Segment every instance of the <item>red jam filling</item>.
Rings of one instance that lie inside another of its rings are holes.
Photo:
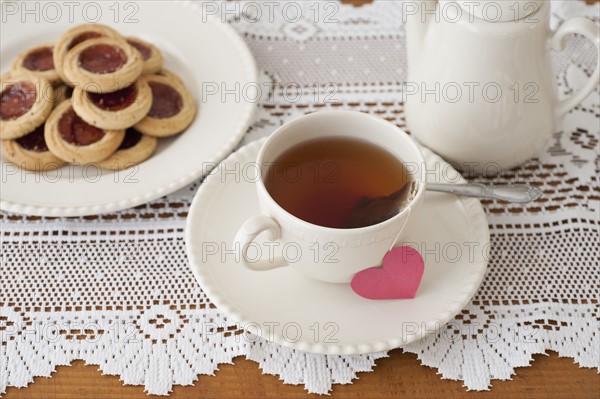
[[[5,88],[0,95],[0,119],[5,120],[9,120],[19,118],[30,110],[33,106],[36,100],[36,87],[30,82],[25,81],[12,84]]]
[[[127,61],[127,57],[123,50],[115,46],[104,44],[98,44],[87,47],[79,53],[79,63],[82,68],[90,72],[98,74],[112,73],[125,65]]]
[[[46,71],[54,69],[53,55],[53,51],[51,47],[45,47],[30,52],[24,59],[22,65],[27,69],[33,71]]]
[[[102,37],[103,35],[97,32],[83,32],[72,39],[72,40],[67,47],[67,51],[71,49],[80,43],[90,39]]]
[[[133,147],[138,144],[141,140],[142,138],[142,134],[133,128],[128,128],[125,133],[125,136],[118,150],[125,150]]]
[[[92,144],[99,141],[104,137],[105,133],[104,131],[88,124],[77,115],[71,107],[60,117],[58,124],[58,130],[61,136],[66,142],[79,146],[84,146]]]
[[[33,131],[33,132],[26,135],[15,140],[19,146],[27,150],[37,152],[44,152],[49,151],[45,141],[44,136],[44,124],[42,124]]]
[[[151,57],[152,53],[152,49],[149,47],[145,45],[140,42],[133,40],[127,40],[128,43],[139,51],[142,56],[143,60],[147,60]]]
[[[183,100],[179,92],[171,86],[166,84],[155,82],[150,82],[149,84],[151,88],[153,97],[151,109],[148,114],[148,116],[156,118],[168,118],[173,116],[180,112],[183,107]]]
[[[120,90],[109,93],[94,93],[88,92],[87,95],[90,101],[99,108],[109,111],[117,111],[125,109],[135,102],[138,92],[136,84],[133,84]]]

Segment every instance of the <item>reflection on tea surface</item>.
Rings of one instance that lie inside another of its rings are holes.
[[[264,180],[268,192],[281,207],[293,215],[307,222],[325,227],[338,228],[362,227],[382,221],[378,220],[373,222],[371,218],[349,222],[349,217],[356,219],[355,210],[368,198],[387,197],[396,192],[412,180],[406,167],[390,152],[365,140],[342,137],[329,137],[305,142],[294,147],[281,154],[270,167]]]

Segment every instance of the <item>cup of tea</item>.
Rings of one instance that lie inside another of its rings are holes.
[[[234,240],[234,247],[244,266],[256,271],[264,271],[284,267],[292,267],[304,275],[317,280],[335,283],[349,283],[355,273],[367,268],[380,265],[384,256],[402,237],[411,214],[421,204],[425,189],[425,163],[419,148],[407,134],[396,126],[382,119],[364,113],[351,111],[323,111],[302,116],[278,128],[267,140],[259,152],[257,160],[260,172],[256,186],[261,213],[247,220],[240,228]]]

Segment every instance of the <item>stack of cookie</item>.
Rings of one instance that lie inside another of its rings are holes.
[[[2,86],[0,109],[0,136],[5,157],[25,169],[41,171],[60,167],[66,162],[80,164],[94,163],[103,168],[117,170],[128,168],[141,162],[151,156],[157,145],[157,138],[172,136],[184,131],[194,119],[196,107],[192,97],[178,76],[162,68],[163,58],[156,46],[137,38],[125,38],[109,27],[97,24],[79,25],[66,32],[55,45],[45,45],[28,50],[16,58],[11,71],[1,76]]]

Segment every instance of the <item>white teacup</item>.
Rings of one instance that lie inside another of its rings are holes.
[[[243,264],[252,270],[263,271],[288,266],[313,279],[335,283],[348,283],[356,273],[364,269],[380,265],[384,256],[401,238],[410,215],[421,203],[425,190],[425,163],[419,148],[406,133],[394,125],[382,119],[363,113],[351,111],[322,111],[300,117],[280,127],[268,138],[258,154],[257,162],[260,167],[261,175],[257,184],[258,197],[262,214],[248,219],[241,227],[236,235],[234,245]],[[389,151],[405,164],[417,185],[416,191],[402,211],[394,217],[378,224],[360,228],[339,229],[315,225],[300,219],[284,210],[269,194],[263,181],[268,172],[267,165],[271,164],[285,151],[301,143],[314,139],[327,137],[343,137],[364,139]],[[264,232],[270,232],[271,243],[262,243],[257,237]],[[255,246],[261,246],[269,250],[256,250]],[[260,254],[269,256],[254,256]]]

